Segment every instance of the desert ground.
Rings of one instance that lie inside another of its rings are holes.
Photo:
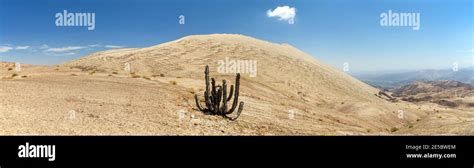
[[[145,48],[131,48],[102,51],[58,65],[46,66],[21,64],[21,71],[15,71],[15,63],[7,62],[0,62],[0,135],[6,135],[474,135],[474,107],[453,108],[430,102],[416,103],[404,101],[393,102],[378,96],[379,90],[321,62],[288,44],[277,44],[241,35],[221,34],[188,36],[177,40]],[[220,116],[208,115],[197,110],[194,100],[194,94],[202,95],[205,87],[204,78],[204,67],[209,64],[211,77],[215,77],[219,82],[224,79],[233,84],[235,73],[217,73],[218,61],[227,59],[235,60],[255,60],[258,64],[257,76],[252,78],[249,74],[241,73],[240,100],[245,102],[242,114],[237,120],[231,121]],[[473,100],[472,95],[462,99]]]

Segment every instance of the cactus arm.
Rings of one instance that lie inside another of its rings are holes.
[[[227,110],[227,87],[226,80],[223,80],[223,84],[222,89],[223,90],[222,105],[221,113],[219,114],[225,115],[225,114]]]
[[[235,117],[230,117],[226,115],[224,116],[227,118],[231,120],[232,121],[233,121],[240,117],[240,115],[243,109],[244,103],[245,102],[240,102],[239,107],[237,111],[237,113]]]
[[[211,78],[211,96],[212,94],[211,105],[213,110],[210,111],[214,111],[218,95],[217,97],[217,94],[215,82],[215,79],[213,78]]]
[[[209,91],[209,69],[208,65],[206,65],[205,70],[205,79],[206,87],[206,91]]]
[[[211,78],[211,91],[210,89],[211,93],[211,106],[213,106],[214,107],[217,96],[215,81],[215,79],[213,78]]]
[[[206,106],[209,110],[210,109],[209,107],[211,106],[210,102],[212,102],[208,99],[210,99],[210,95],[209,94],[210,90],[209,81],[209,67],[210,66],[206,65],[205,70],[205,79],[206,89],[204,93],[205,100]]]
[[[209,111],[213,111],[213,106],[214,108],[213,103],[214,99],[212,95],[209,95],[209,93],[208,94],[209,96],[208,101],[209,106],[207,106],[207,110]]]
[[[214,113],[217,114],[221,113],[220,112],[220,103],[222,96],[222,88],[221,86],[217,86],[218,90],[217,88],[217,96],[215,105],[214,109]]]
[[[211,78],[211,82],[212,88],[211,93],[215,98],[216,96],[216,90],[215,79],[213,78]]]
[[[232,84],[230,87],[229,95],[227,99],[227,101],[230,101],[231,100],[233,95],[234,87]]]
[[[195,95],[195,101],[197,106],[199,110],[204,112],[205,111],[207,110],[203,109],[199,101],[199,97],[196,93]]]
[[[212,100],[212,96],[209,95],[209,92],[206,92],[205,90],[204,94],[205,98],[205,104],[208,110],[212,109],[212,105],[211,100]]]
[[[237,107],[239,94],[240,76],[240,73],[237,73],[235,84],[235,94],[233,103],[231,109],[227,112],[225,113],[227,114],[231,114],[235,109]]]

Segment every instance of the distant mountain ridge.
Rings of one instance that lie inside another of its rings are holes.
[[[468,92],[473,90],[473,87],[471,85],[463,83],[458,81],[446,80],[439,80],[437,81],[416,81],[412,83],[392,90],[393,94],[397,96],[408,95],[416,95],[422,93],[435,93],[444,92],[452,90],[456,90],[460,92],[458,93],[463,93]]]
[[[469,84],[474,86],[474,67],[470,67],[468,68],[464,68],[457,70],[459,71],[454,71],[450,69],[432,70],[424,70],[395,73],[368,74],[358,74],[353,76],[363,81],[368,84],[376,87],[388,89],[392,89],[398,87],[411,83],[418,80],[432,81],[441,80],[450,80],[457,81]]]
[[[474,103],[472,98],[474,95],[474,89],[471,85],[456,81],[448,80],[439,80],[437,81],[416,81],[412,83],[390,90],[393,93],[392,96],[401,98],[401,100],[412,102],[429,102],[438,104],[444,106],[453,107],[463,107],[469,109],[474,108]]]

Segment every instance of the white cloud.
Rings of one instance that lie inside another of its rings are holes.
[[[273,10],[271,10],[271,9],[267,11],[267,16],[270,17],[278,17],[280,21],[281,20],[284,20],[289,22],[289,23],[293,22],[296,15],[296,8],[287,6],[279,6]]]
[[[61,53],[60,55],[75,55],[77,53],[73,52],[69,52],[65,53]]]
[[[79,46],[66,46],[68,47],[53,48],[49,48],[43,51],[46,52],[57,52],[55,53],[62,52],[69,52],[82,49],[86,48],[87,47]]]
[[[68,56],[78,54],[74,52],[66,52],[64,53],[48,53],[48,55],[55,56]]]
[[[19,50],[24,50],[29,48],[31,46],[18,46],[14,49]]]
[[[0,46],[0,53],[7,52],[13,49],[12,47],[4,46]]]
[[[41,47],[40,45],[40,49],[45,49],[49,48],[49,46],[45,44],[44,43]]]
[[[94,48],[100,47],[111,48],[124,48],[124,46],[114,45],[107,45],[95,44],[80,46],[73,46],[55,47],[51,47],[46,44],[44,44],[40,46],[39,47],[22,46],[16,46],[16,47],[8,45],[0,46],[0,53],[7,52],[11,50],[21,50],[32,49],[32,51],[38,51],[37,49],[39,48],[42,52],[57,56],[71,55],[75,55],[80,51],[78,50],[83,50],[85,49],[90,50]]]
[[[88,45],[88,47],[100,47],[100,44],[94,44],[92,45]]]
[[[123,48],[124,46],[110,45],[105,45],[106,48]]]

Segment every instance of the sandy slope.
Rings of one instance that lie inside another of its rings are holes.
[[[215,34],[190,36],[170,42],[142,49],[124,49],[103,51],[55,67],[24,66],[18,76],[11,78],[15,70],[7,70],[14,65],[7,63],[0,64],[1,89],[0,108],[0,134],[7,134],[166,134],[188,134],[277,135],[299,134],[312,135],[381,134],[401,133],[406,134],[474,134],[472,129],[464,129],[472,124],[473,112],[450,109],[444,111],[438,107],[420,106],[404,102],[392,103],[374,96],[377,90],[321,62],[289,45],[275,44],[240,35]],[[244,111],[239,119],[233,122],[217,116],[205,115],[195,109],[193,93],[201,94],[204,87],[204,66],[209,64],[212,77],[234,81],[235,75],[217,73],[217,60],[224,60],[227,59],[256,60],[258,65],[257,77],[251,77],[247,74],[242,74],[241,87],[241,98],[245,103]],[[446,113],[447,117],[441,122],[436,113]],[[130,63],[131,72],[124,71],[125,63]],[[294,111],[294,118],[289,117],[289,110]],[[442,124],[446,129],[436,128],[438,123]],[[402,118],[398,118],[400,109],[404,113]],[[433,108],[441,110],[433,112]]]

